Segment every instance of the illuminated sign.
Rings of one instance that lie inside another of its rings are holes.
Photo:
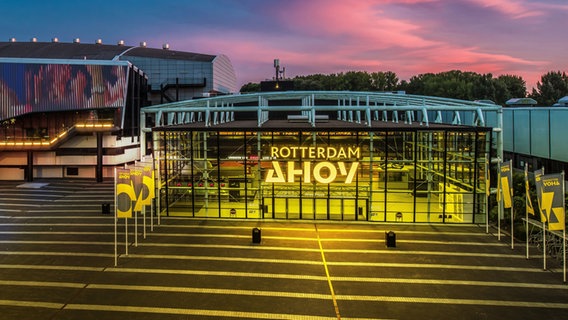
[[[268,171],[264,181],[268,183],[294,183],[297,177],[301,178],[303,183],[310,183],[313,181],[324,184],[335,182],[339,175],[344,177],[344,184],[351,184],[357,173],[359,162],[355,161],[349,163],[341,160],[348,159],[358,159],[360,156],[360,149],[349,147],[276,147],[272,146],[270,150],[270,159],[294,159],[299,158],[305,160],[299,163],[291,160],[283,162],[274,160],[271,167]],[[281,164],[284,163],[286,168],[284,171]],[[329,160],[333,159],[339,161],[322,161],[321,160]]]

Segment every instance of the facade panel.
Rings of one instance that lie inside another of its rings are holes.
[[[559,161],[568,162],[568,150],[565,133],[568,122],[568,113],[566,109],[562,110],[550,109],[550,157]]]
[[[548,158],[550,157],[550,141],[549,110],[545,109],[538,109],[534,108],[530,111],[531,117],[530,133],[531,139],[531,151],[529,154],[539,157]],[[510,150],[511,149],[503,148],[506,150]]]
[[[503,112],[503,149],[506,150],[514,150],[514,112]]]
[[[530,110],[517,110],[513,114],[513,121],[514,125],[512,129],[513,129],[513,133],[512,137],[514,142],[514,151],[518,153],[525,154],[531,154],[530,146],[531,148],[531,136],[530,127],[531,123],[530,118]]]

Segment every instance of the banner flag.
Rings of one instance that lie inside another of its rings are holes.
[[[497,186],[496,201],[499,203],[501,200],[502,199],[501,192],[502,187],[501,186],[500,169],[500,163],[499,166],[499,173],[497,175]]]
[[[504,208],[512,208],[512,172],[511,159],[507,162],[501,164],[500,171],[500,176],[502,196],[503,196]]]
[[[486,157],[485,178],[486,196],[489,197],[490,195],[490,170],[489,157]]]
[[[535,214],[534,208],[532,204],[532,201],[530,195],[530,189],[528,177],[528,167],[525,165],[524,175],[525,179],[526,199],[526,211],[530,214],[534,216]]]
[[[541,220],[543,223],[547,221],[547,217],[543,210],[542,203],[543,203],[542,198],[542,187],[541,178],[544,174],[544,168],[534,171],[535,182],[537,197],[538,206],[541,218]]]
[[[132,218],[132,202],[135,198],[134,189],[132,183],[130,169],[117,168],[116,191],[116,195],[117,218]]]
[[[150,163],[143,166],[143,178],[142,180],[143,186],[141,198],[143,205],[152,205],[152,200],[155,196],[154,173],[153,167]]]
[[[541,197],[542,201],[541,206],[543,211],[547,218],[550,230],[564,230],[565,226],[565,218],[564,195],[563,191],[564,189],[564,180],[562,174],[549,174],[540,176],[541,192]]]
[[[134,200],[135,202],[133,210],[137,212],[141,211],[142,209],[143,204],[142,197],[143,191],[142,193],[143,187],[143,169],[144,168],[135,166],[130,169],[131,171],[131,177],[135,194],[135,198]]]

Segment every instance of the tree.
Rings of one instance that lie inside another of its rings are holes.
[[[374,91],[393,91],[397,90],[399,84],[399,80],[397,76],[394,72],[389,71],[385,72],[374,72],[370,74],[371,82],[371,89]]]
[[[551,71],[541,76],[541,80],[537,84],[537,90],[533,89],[530,97],[538,101],[540,105],[551,106],[555,103],[561,98],[568,95],[568,77],[565,72],[557,71],[555,72]]]
[[[494,100],[497,104],[504,105],[506,101],[512,98],[522,98],[526,97],[526,83],[520,76],[510,75],[502,75],[494,80],[495,94],[495,100]]]
[[[260,83],[253,83],[249,82],[241,87],[240,91],[241,93],[245,93],[260,92]]]

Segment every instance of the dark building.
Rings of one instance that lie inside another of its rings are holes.
[[[0,42],[0,172],[2,179],[31,181],[35,178],[57,178],[64,177],[95,178],[99,181],[106,177],[112,177],[114,167],[134,162],[140,158],[140,109],[153,104],[205,97],[220,94],[231,94],[237,91],[235,74],[229,59],[223,55],[210,55],[170,50],[166,44],[162,49],[147,48],[143,42],[138,46],[126,46],[122,41],[115,45],[108,45],[99,40],[91,44],[82,44],[78,38],[71,43],[63,43],[54,38],[51,42],[18,42],[12,39],[8,42]]]

